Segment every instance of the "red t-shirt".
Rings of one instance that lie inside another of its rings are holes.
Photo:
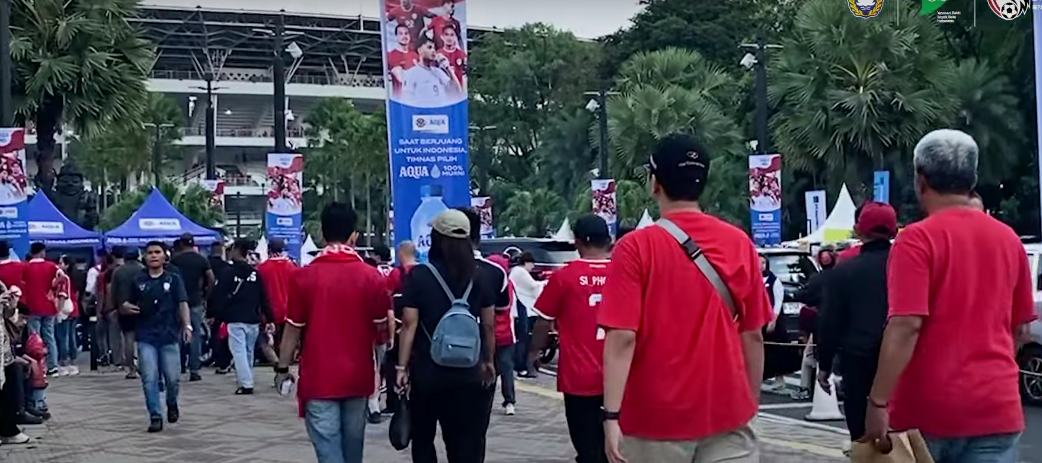
[[[571,263],[553,273],[535,304],[536,309],[548,318],[556,319],[560,342],[560,356],[558,368],[558,388],[562,393],[579,396],[597,396],[603,394],[603,373],[604,331],[598,325],[598,313],[601,307],[603,289],[607,280],[609,261],[578,260]]]
[[[433,16],[428,9],[414,4],[411,9],[406,10],[399,6],[392,8],[388,14],[388,20],[392,20],[396,21],[398,25],[404,25],[409,28],[412,39],[412,43],[411,47],[415,49],[417,40],[426,25],[424,18]]]
[[[407,70],[414,66],[419,59],[418,55],[415,51],[403,52],[397,49],[392,49],[387,56],[387,62],[388,72],[400,66],[403,71]],[[391,79],[394,90],[400,90],[403,83],[399,81],[392,75]]]
[[[297,269],[296,265],[288,258],[279,256],[267,259],[256,266],[257,271],[261,278],[274,318],[274,322],[278,324],[284,323],[288,309],[288,303],[290,296],[290,285],[292,276]]]
[[[1030,270],[1025,250],[1018,237],[1009,227],[984,213],[966,208],[953,208],[944,210],[908,227],[898,236],[890,254],[888,266],[889,316],[913,316],[924,317],[913,356],[898,382],[890,400],[891,427],[898,430],[918,428],[927,436],[941,438],[958,438],[1021,432],[1025,425],[1018,385],[1018,367],[1014,357],[1013,327],[1036,320]]]
[[[23,297],[31,315],[36,316],[52,316],[56,314],[57,310],[52,300],[48,297],[51,292],[58,269],[57,264],[41,259],[32,259],[26,266],[23,278]]]
[[[435,41],[437,47],[440,49],[444,46],[441,36],[442,37],[445,27],[451,25],[455,27],[456,34],[462,44],[462,33],[459,21],[453,17],[447,19],[440,15],[432,17],[428,27]]]
[[[605,328],[636,331],[636,344],[621,411],[620,425],[625,435],[654,440],[698,440],[742,427],[751,421],[757,410],[746,372],[739,332],[760,330],[773,316],[760,271],[758,254],[748,236],[741,230],[715,217],[697,212],[677,212],[664,215],[696,240],[729,288],[737,306],[741,322],[736,325],[721,297],[669,233],[655,226],[632,232],[619,242],[614,251],[598,323]]]
[[[512,345],[517,342],[514,323],[514,318],[512,314],[512,308],[516,301],[516,296],[513,284],[509,279],[506,279],[509,302],[507,307],[497,308],[495,315],[495,321],[494,332],[497,347],[504,347]]]
[[[840,252],[837,256],[838,260],[843,260],[847,259],[852,258],[860,254],[861,248],[861,244],[857,244],[853,246]]]
[[[461,85],[463,84],[467,60],[467,53],[463,50],[459,48],[451,52],[445,49],[441,49],[439,53],[447,58],[450,64],[450,68],[458,79]]]
[[[0,281],[7,287],[17,286],[21,288],[23,285],[23,276],[26,265],[25,263],[20,261],[9,260],[7,261],[0,262]]]
[[[296,271],[292,277],[287,323],[303,328],[305,332],[301,354],[298,398],[302,405],[308,400],[368,397],[374,390],[373,374],[375,370],[373,348],[376,338],[375,322],[386,318],[391,305],[383,277],[378,270],[367,264],[353,250],[329,253],[324,251],[311,264]]]

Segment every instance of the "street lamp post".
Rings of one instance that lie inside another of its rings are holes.
[[[754,152],[766,154],[770,152],[768,132],[768,99],[767,76],[767,48],[781,48],[781,46],[766,43],[765,33],[761,30],[757,35],[756,43],[750,44],[741,44],[741,48],[752,49],[754,54],[747,54],[742,60],[741,64],[747,68],[752,67],[754,71],[755,115],[756,148]]]
[[[206,180],[216,180],[215,154],[216,136],[216,108],[214,104],[213,91],[214,93],[213,83],[214,77],[213,73],[207,72],[204,76],[206,83],[207,101],[205,117],[205,126]]]
[[[585,92],[583,95],[593,97],[586,106],[587,110],[595,113],[598,120],[599,134],[599,161],[598,178],[602,179],[606,179],[610,177],[609,173],[608,132],[607,97],[610,95],[619,95],[619,92],[609,92],[603,88],[595,92]]]
[[[274,94],[274,124],[275,152],[283,154],[286,150],[286,86],[285,63],[283,58],[285,26],[284,9],[280,13],[274,36],[275,45],[273,66]]]
[[[486,131],[491,131],[497,129],[497,126],[493,125],[482,126],[476,125],[470,125],[468,130],[478,133],[479,140],[478,155],[483,158],[489,155],[485,134]],[[480,194],[487,195],[488,193],[489,174],[487,170],[488,165],[482,165],[478,173],[478,189]]]
[[[11,72],[12,64],[10,56],[10,43],[11,39],[10,30],[11,8],[11,0],[0,0],[0,128],[5,128],[13,126],[12,81],[12,74]]]
[[[153,149],[152,158],[152,171],[154,179],[154,184],[157,188],[160,185],[162,177],[162,151],[161,137],[163,129],[173,128],[175,124],[167,123],[162,123],[158,124],[152,123],[143,123],[143,127],[154,129]]]

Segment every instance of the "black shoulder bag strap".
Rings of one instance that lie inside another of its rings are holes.
[[[739,315],[733,297],[728,288],[713,265],[708,261],[699,245],[686,233],[670,220],[661,217],[655,224],[669,233],[678,243],[682,249],[708,280],[722,299],[728,309],[733,320],[738,321]]]

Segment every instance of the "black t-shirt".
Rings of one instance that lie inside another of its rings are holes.
[[[182,278],[184,283],[189,305],[195,307],[202,305],[203,297],[203,292],[206,286],[206,271],[212,269],[207,258],[196,252],[192,251],[187,251],[174,255],[171,260],[171,264],[176,267]]]
[[[127,302],[136,305],[140,308],[137,323],[137,341],[159,346],[167,345],[180,342],[181,323],[178,318],[179,304],[187,301],[184,287],[181,277],[176,274],[164,271],[160,276],[153,277],[146,272],[141,273],[132,287]]]
[[[417,387],[430,388],[449,387],[464,384],[480,384],[481,380],[479,366],[467,369],[442,367],[434,364],[430,354],[431,344],[430,340],[440,320],[448,311],[452,302],[434,276],[430,269],[424,265],[418,265],[409,271],[404,280],[402,287],[401,303],[404,307],[417,309],[419,313],[419,324],[414,340],[410,366],[410,378]],[[482,308],[496,305],[495,294],[499,288],[490,288],[486,279],[482,278],[480,272],[475,274],[472,290],[468,298],[471,314],[480,319]],[[461,285],[447,282],[456,297],[461,297],[466,289],[466,284]],[[434,263],[442,275],[446,275],[441,265]]]
[[[494,306],[498,309],[507,307],[511,304],[509,293],[507,288],[508,278],[506,271],[498,265],[479,256],[477,258],[477,276],[485,281],[485,286],[492,290],[494,298]]]

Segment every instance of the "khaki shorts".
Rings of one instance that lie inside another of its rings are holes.
[[[654,441],[628,437],[624,440],[622,453],[632,463],[759,463],[760,460],[756,436],[751,426],[747,425],[733,431],[696,441]]]

